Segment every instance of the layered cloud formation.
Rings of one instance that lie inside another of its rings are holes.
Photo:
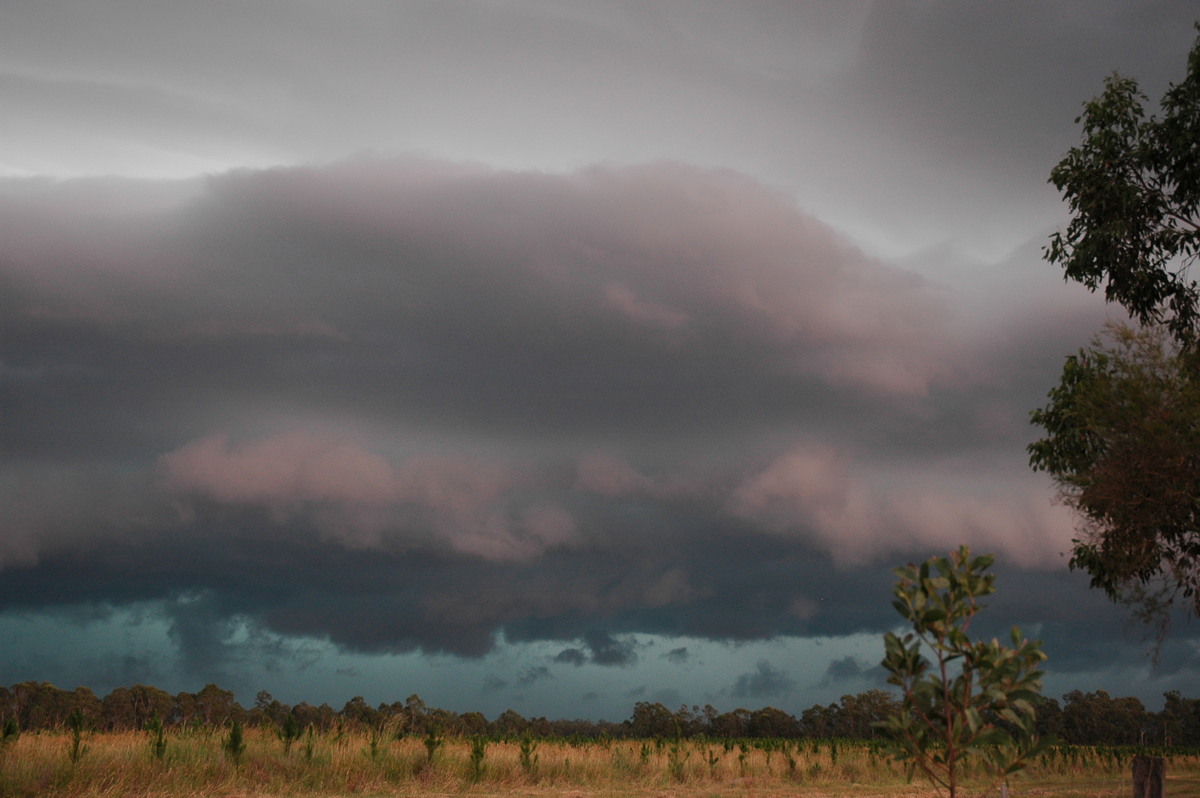
[[[893,560],[973,542],[1024,568],[1057,567],[1072,530],[1042,482],[1024,471],[1025,414],[1049,383],[1062,353],[1100,318],[1095,303],[1075,303],[1036,327],[1023,307],[974,314],[971,296],[870,257],[776,193],[740,175],[673,164],[593,168],[556,176],[421,159],[356,159],[320,167],[235,172],[188,182],[7,180],[0,192],[0,335],[4,339],[0,606],[8,608],[205,596],[213,617],[246,617],[277,633],[324,637],[356,649],[486,653],[497,639],[582,641],[562,649],[561,663],[626,662],[636,653],[612,633],[671,632],[728,640],[878,627],[886,614],[861,610],[855,590],[829,568],[877,570]]]

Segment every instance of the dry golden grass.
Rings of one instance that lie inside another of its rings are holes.
[[[285,754],[282,742],[270,732],[251,729],[246,732],[247,748],[237,763],[223,751],[224,732],[169,733],[164,758],[155,759],[148,734],[131,732],[90,735],[80,761],[70,763],[70,733],[28,733],[0,748],[0,796],[62,796],[74,798],[180,798],[186,797],[258,798],[264,796],[422,796],[612,798],[647,796],[655,798],[806,795],[836,798],[898,798],[935,793],[922,783],[907,784],[901,768],[866,746],[803,744],[786,752],[691,741],[678,745],[630,741],[573,745],[560,741],[539,741],[530,768],[523,767],[518,742],[488,743],[481,778],[475,779],[470,740],[448,740],[430,764],[422,738],[382,739],[373,758],[367,734],[315,735],[309,756],[303,737]],[[1038,766],[1010,782],[1009,796],[1042,798],[1127,797],[1132,793],[1127,762],[1086,755]],[[1200,759],[1177,756],[1168,767],[1168,794],[1173,798],[1200,798]],[[997,790],[969,782],[964,794],[997,797]]]

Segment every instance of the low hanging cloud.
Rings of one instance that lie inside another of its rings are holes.
[[[554,658],[554,662],[579,666],[590,663],[605,666],[629,667],[638,661],[638,644],[635,638],[617,639],[602,631],[591,630],[582,635],[583,648],[574,647],[563,649]]]
[[[759,699],[784,696],[794,688],[796,684],[795,680],[782,671],[774,667],[766,659],[757,663],[755,671],[739,675],[734,684],[731,691],[733,696],[740,699],[745,698]]]
[[[692,657],[687,647],[677,647],[660,656],[673,664],[680,665],[686,664]]]
[[[825,671],[825,679],[835,682],[852,680],[861,677],[866,669],[858,659],[851,655],[831,661]]]
[[[527,686],[549,679],[554,679],[550,671],[546,666],[530,666],[523,671],[517,678],[517,684],[520,686]]]
[[[561,650],[554,658],[554,662],[573,665],[577,667],[584,665],[589,661],[586,652],[578,648],[569,648]]]

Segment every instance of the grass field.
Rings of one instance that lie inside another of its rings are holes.
[[[901,768],[872,746],[845,741],[800,741],[772,747],[716,741],[621,741],[573,743],[555,740],[528,742],[489,741],[480,756],[472,740],[447,739],[430,757],[426,739],[347,733],[304,736],[287,751],[274,733],[249,728],[244,752],[236,759],[226,750],[224,730],[168,733],[162,758],[155,757],[151,737],[138,731],[87,735],[74,762],[71,732],[26,733],[0,748],[0,796],[137,796],[169,798],[188,796],[369,796],[373,795],[560,796],[568,798],[809,795],[816,796],[889,796],[934,795],[934,791],[919,781],[908,784]],[[1128,752],[1083,748],[1063,749],[1009,782],[1009,796],[1128,796],[1132,794]],[[1200,755],[1179,753],[1169,757],[1167,791],[1169,798],[1200,797]],[[980,783],[968,784],[964,794],[999,796],[999,788]]]

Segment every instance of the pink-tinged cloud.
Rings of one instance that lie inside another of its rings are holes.
[[[873,479],[858,473],[851,457],[830,447],[800,445],[741,482],[732,492],[727,506],[733,514],[753,520],[782,533],[807,535],[844,564],[857,564],[900,552],[927,550],[937,554],[967,543],[982,551],[993,551],[1024,567],[1058,567],[1061,563],[1059,555],[1069,547],[1074,530],[1073,519],[1065,508],[1053,504],[1043,486],[1033,480],[973,482],[968,485],[953,485],[951,478],[932,469],[924,473],[918,468],[902,482]]]
[[[521,469],[462,458],[414,457],[394,466],[382,457],[346,440],[296,432],[233,445],[224,434],[200,439],[159,458],[159,471],[164,486],[175,494],[207,498],[223,504],[242,504],[268,507],[280,519],[308,510],[328,534],[353,547],[385,546],[409,541],[422,530],[431,529],[437,538],[459,551],[498,561],[530,560],[549,548],[568,545],[577,538],[573,519],[564,511],[550,504],[539,504],[515,513],[509,508],[511,491],[529,484],[529,477]]]
[[[651,328],[674,330],[682,327],[688,323],[689,319],[688,315],[658,303],[644,299],[627,286],[619,284],[609,284],[602,293],[602,306],[620,313],[633,322]]]
[[[271,438],[231,446],[228,436],[220,435],[195,441],[162,457],[159,463],[166,487],[175,491],[206,496],[222,503],[244,503],[282,505],[310,502],[342,502],[360,504],[384,504],[396,500],[397,489],[395,476],[387,461],[348,442],[300,433],[290,433]]]
[[[560,508],[549,504],[543,504],[528,509],[514,521],[498,513],[491,514],[483,523],[447,529],[445,534],[456,550],[476,555],[488,560],[500,562],[524,562],[534,560],[547,549],[564,547],[574,543],[578,537],[574,519]]]
[[[663,499],[695,494],[699,487],[697,482],[685,478],[669,476],[651,477],[643,474],[621,457],[607,451],[594,451],[580,457],[576,464],[575,490],[612,498],[647,496]]]
[[[656,325],[661,328],[702,328],[755,341],[757,346],[790,350],[790,367],[834,382],[885,394],[920,395],[947,373],[944,338],[951,315],[947,297],[921,277],[872,259],[827,226],[800,212],[788,199],[734,173],[697,170],[674,164],[656,164],[630,169],[591,168],[572,177],[594,212],[576,235],[586,235],[597,258],[593,267],[609,280],[601,292],[602,302],[639,326]],[[591,278],[582,272],[565,279]]]
[[[412,247],[447,254],[453,265],[418,281],[446,289],[436,297],[451,302],[445,313],[482,286],[491,286],[495,303],[529,305],[538,314],[578,313],[573,326],[589,332],[641,336],[652,330],[658,343],[703,348],[730,340],[795,372],[882,394],[920,395],[946,374],[944,339],[951,313],[947,297],[916,275],[869,257],[828,226],[801,212],[790,198],[733,172],[666,163],[621,168],[595,167],[564,175],[501,172],[480,167],[407,159],[395,161],[352,161],[321,169],[293,169],[221,176],[211,184],[213,201],[247,208],[246,213],[301,226],[322,225],[350,240],[365,239],[384,252],[394,247],[399,258]],[[420,310],[422,294],[404,292],[395,301]]]
[[[594,452],[580,458],[577,464],[575,489],[610,497],[626,496],[652,492],[655,486],[654,481],[642,474],[626,461],[612,454],[604,452]]]

